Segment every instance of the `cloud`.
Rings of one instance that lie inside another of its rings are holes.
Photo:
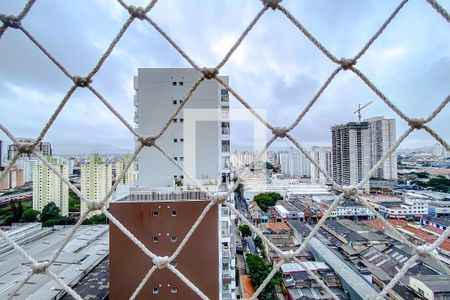
[[[278,126],[287,126],[296,118],[336,67],[279,11],[267,10],[221,71],[221,75],[230,75],[230,84],[251,106],[268,110],[268,120]],[[358,62],[357,66],[402,110],[413,117],[424,117],[436,108],[450,92],[450,46],[446,38],[450,33],[447,23],[424,1],[409,2]],[[18,30],[8,29],[0,40],[0,100],[1,122],[18,136],[36,136],[72,83],[49,59]],[[127,12],[115,1],[98,0],[94,1],[73,1],[69,3],[38,1],[23,22],[24,27],[51,52],[71,74],[84,76],[92,69],[128,17]],[[222,59],[261,7],[260,1],[181,1],[168,0],[158,2],[149,15],[199,66],[214,66]],[[133,125],[133,79],[139,67],[188,67],[189,65],[176,50],[147,23],[136,19],[94,78],[93,86]],[[374,1],[286,1],[282,3],[337,57],[351,57],[358,52],[390,14],[398,3]],[[76,91],[45,138],[55,144],[55,153],[128,152],[134,148],[133,135],[89,91]],[[315,144],[331,144],[330,126],[355,120],[354,109],[360,102],[375,101],[364,112],[364,116],[383,115],[397,118],[398,135],[407,128],[405,122],[401,120],[353,73],[342,71],[292,133],[309,147]],[[232,124],[232,147],[248,147],[252,132],[247,125]],[[429,124],[446,139],[450,137],[448,122],[449,110],[444,108],[442,115]],[[403,147],[412,147],[435,143],[427,134],[419,133],[406,141]],[[5,1],[0,8],[1,13],[17,15],[25,1]],[[135,0],[128,3],[135,5],[146,5],[146,1]],[[236,100],[232,100],[231,107],[243,107]],[[283,140],[280,145],[291,145]],[[1,133],[0,139],[7,140]]]

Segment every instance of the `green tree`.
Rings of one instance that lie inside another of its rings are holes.
[[[252,233],[250,228],[249,226],[244,224],[245,225],[241,225],[239,226],[239,230],[241,233],[242,237],[251,236]]]
[[[246,254],[246,261],[249,273],[250,278],[251,278],[256,288],[258,288],[271,271],[273,267],[262,258],[258,255],[250,254]],[[278,271],[275,276],[271,279],[266,287],[261,294],[259,299],[276,299],[274,297],[275,287],[279,282],[281,275]]]
[[[80,198],[71,190],[69,190],[69,212],[80,212]]]
[[[104,214],[98,214],[86,219],[82,222],[83,225],[100,224],[107,224],[108,220]]]
[[[39,212],[31,208],[27,208],[23,213],[21,219],[24,222],[36,222],[39,214]]]
[[[236,189],[236,191],[242,199],[243,196],[243,184],[241,183],[239,183]]]
[[[263,250],[263,244],[262,239],[258,236],[256,236],[254,240],[255,246],[261,250]]]
[[[256,201],[259,207],[265,212],[267,211],[269,207],[271,207],[275,205],[277,201],[283,199],[283,198],[279,193],[275,192],[263,192],[265,193],[261,193],[254,197],[254,201]]]
[[[60,213],[60,209],[58,208],[54,202],[49,202],[48,204],[44,206],[40,215],[41,222],[43,223],[43,226],[46,226],[45,224],[49,224],[52,222],[46,223],[49,220],[60,220],[62,217]],[[52,226],[53,225],[48,225],[48,226]]]

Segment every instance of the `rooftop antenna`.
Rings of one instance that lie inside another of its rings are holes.
[[[361,120],[361,110],[365,108],[373,102],[374,101],[371,101],[361,106],[361,104],[358,104],[358,109],[354,111],[354,114],[358,113],[358,121],[360,124]]]

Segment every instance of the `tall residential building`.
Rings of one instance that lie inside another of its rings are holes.
[[[112,186],[112,165],[108,163],[103,163],[102,158],[97,155],[91,155],[88,162],[81,164],[81,174],[80,178],[81,184],[81,193],[86,196],[90,200],[102,200],[106,195]],[[85,202],[81,200],[80,210],[80,214],[82,214],[87,210],[87,206]],[[99,214],[99,211],[94,212]]]
[[[197,191],[174,191],[165,193],[137,188],[130,190],[130,193],[115,200],[110,203],[110,212],[152,252],[159,256],[171,256],[179,245],[210,200],[205,193]],[[208,211],[205,217],[172,264],[206,295],[210,299],[236,299],[235,291],[236,287],[235,282],[234,243],[232,221],[229,217],[229,208],[215,206]],[[110,223],[110,299],[128,299],[132,294],[152,265],[151,259],[147,256],[119,229],[114,224]],[[164,268],[156,270],[143,287],[136,299],[200,299],[197,295],[171,271]]]
[[[233,168],[238,168],[248,166],[252,164],[255,160],[257,155],[258,154],[252,151],[237,151],[237,150],[230,154],[230,163]]]
[[[18,169],[14,166],[9,170],[7,171],[5,176],[4,176],[0,182],[0,190],[6,190],[11,189],[22,186],[24,184],[23,171],[24,170]]]
[[[216,80],[205,80],[198,87],[181,111],[173,118],[173,122],[157,142],[176,161],[180,164],[192,175],[201,182],[218,185],[229,182],[230,172],[229,166],[230,150],[229,94]],[[155,135],[159,133],[197,80],[201,77],[201,73],[193,69],[187,68],[140,68],[134,81],[136,90],[135,101],[136,110],[135,117],[138,133],[145,135]],[[137,157],[138,187],[173,187],[176,183],[182,183],[186,186],[191,185],[180,171],[155,148],[145,147]],[[219,76],[223,80],[228,83],[228,76]]]
[[[135,169],[135,164],[133,161],[130,167],[129,167],[121,181],[121,184],[128,185],[130,185],[135,184],[136,180]],[[117,181],[118,176],[124,171],[126,166],[131,158],[132,157],[128,155],[121,159],[116,161],[115,166],[115,177]]]
[[[311,177],[311,169],[310,162],[298,149],[294,148],[290,148],[288,151],[284,151],[278,152],[278,161],[281,167],[281,172],[286,175],[292,176],[305,177]]]
[[[332,160],[332,147],[325,147],[313,146],[310,152],[310,155],[331,178],[333,173],[332,171],[333,167]],[[323,175],[315,165],[311,163],[311,182],[316,183],[320,183],[324,184],[328,183],[328,181],[324,174]]]
[[[432,155],[438,158],[444,159],[450,157],[450,152],[446,150],[444,146],[443,146],[439,143],[435,143],[432,148],[431,151]]]
[[[52,148],[50,143],[48,142],[41,142],[36,146],[35,150],[45,156],[51,156],[52,154]],[[10,160],[15,156],[18,151],[18,145],[14,144],[10,144],[9,146],[8,144],[8,155],[7,153],[8,160]],[[18,142],[21,143],[31,144],[35,142],[36,140],[37,139],[29,138],[17,138]],[[22,157],[26,156],[27,155],[22,155]]]
[[[33,181],[33,174],[34,166],[38,164],[39,162],[38,158],[34,157],[30,157],[24,156],[26,157],[21,157],[17,160],[15,164],[17,168],[23,171],[23,173],[24,183]]]
[[[380,116],[378,116],[364,120],[369,123],[369,130],[370,148],[371,152],[370,157],[370,169],[374,166],[391,147],[395,145],[396,141],[396,130],[395,119],[386,119]],[[398,177],[397,174],[397,159],[396,152],[395,152],[387,158],[381,166],[377,169],[372,178],[379,180],[396,181]]]
[[[58,208],[59,207],[61,211],[61,215],[66,216],[68,215],[69,197],[69,190],[67,185],[46,166],[41,161],[33,166],[33,210],[42,211],[43,207],[49,203],[54,202]],[[53,158],[48,156],[48,160],[65,178],[69,179],[68,163],[59,163]]]
[[[370,145],[369,122],[351,122],[344,125],[336,125],[331,128],[332,134],[332,142],[333,178],[339,185],[357,185],[366,175],[370,169]],[[363,190],[369,191],[369,182],[363,188]]]

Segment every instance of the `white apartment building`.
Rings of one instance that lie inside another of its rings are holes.
[[[50,143],[48,142],[41,142],[36,146],[35,150],[45,156],[51,156],[52,154],[52,148]],[[10,160],[15,156],[18,151],[18,145],[14,144],[10,144],[9,146],[8,144],[8,151],[7,156],[8,160]],[[34,143],[37,139],[29,138],[17,138],[18,143],[30,144]],[[24,154],[20,156],[23,157],[28,156]]]
[[[357,185],[368,173],[370,169],[370,147],[369,122],[351,122],[344,125],[336,125],[331,128],[332,134],[332,149],[333,171],[333,178],[339,185]],[[369,191],[369,183],[364,185],[363,190]]]
[[[235,272],[236,263],[235,259],[236,255],[235,227],[234,225],[235,217],[228,207],[220,207],[220,228],[219,239],[221,251],[219,251],[219,261],[221,261],[221,267],[219,267],[220,276],[222,280],[221,285],[221,300],[236,299],[236,270]]]
[[[112,186],[112,165],[108,163],[104,163],[100,157],[96,155],[91,155],[88,162],[81,164],[81,174],[80,178],[81,184],[81,193],[86,196],[90,200],[102,200],[106,195]],[[87,211],[87,206],[85,202],[81,200],[80,211],[80,215]],[[99,214],[100,212],[96,210],[95,214]]]
[[[255,152],[249,151],[236,151],[230,154],[230,163],[233,168],[238,168],[246,166],[248,166],[254,162],[257,156]]]
[[[428,214],[428,201],[426,200],[414,198],[404,198],[403,203],[399,205],[391,205],[387,204],[387,205],[380,204],[379,209],[380,213],[382,213],[385,217],[392,218],[405,218],[411,216],[420,216]]]
[[[46,166],[41,162],[33,166],[33,210],[42,211],[43,207],[47,205],[48,203],[53,202],[60,208],[62,216],[68,216],[69,200],[69,191],[68,186],[64,183]],[[69,169],[67,163],[57,163],[56,159],[49,157],[48,160],[65,178],[69,179]]]
[[[310,152],[310,155],[329,176],[332,177],[332,171],[333,167],[332,160],[332,151],[331,147],[323,147],[313,146]],[[328,183],[328,181],[324,174],[322,174],[319,170],[314,164],[310,163],[311,173],[311,183],[319,183],[324,184]]]
[[[214,80],[205,80],[198,87],[181,111],[173,118],[173,122],[157,142],[170,155],[200,182],[219,185],[230,181],[230,134],[229,111],[229,92]],[[135,101],[136,110],[135,117],[137,131],[145,136],[158,134],[186,96],[188,92],[201,75],[198,71],[190,68],[140,68],[134,81],[136,90]],[[145,147],[137,157],[138,187],[172,187],[176,184],[191,185],[181,172],[154,147],[150,148]],[[228,83],[228,76],[219,76],[223,80]]]
[[[431,151],[432,155],[438,158],[445,158],[450,157],[450,152],[446,150],[444,146],[443,146],[439,143],[435,143],[432,148]]]
[[[311,169],[310,162],[297,148],[291,148],[287,151],[278,152],[278,158],[281,168],[281,172],[286,175],[292,176],[305,177],[311,177]]]
[[[396,142],[396,126],[395,119],[386,119],[382,116],[378,116],[364,120],[369,123],[370,155],[370,169],[374,166],[390,148],[394,146]],[[397,180],[397,156],[395,150],[394,153],[388,157],[380,167],[376,171],[372,177],[373,178],[381,180]]]
[[[135,162],[133,161],[130,167],[129,167],[121,181],[121,184],[127,185],[131,185],[135,184],[136,180],[135,167]],[[126,166],[131,158],[131,156],[127,156],[122,159],[116,161],[115,166],[115,177],[117,181],[117,179],[125,169]]]
[[[336,207],[336,209],[331,212],[330,216],[335,218],[339,218],[341,217],[346,218],[351,217],[358,218],[356,217],[367,218],[373,218],[374,216],[370,209],[365,206],[364,205],[353,202],[344,202],[342,203]]]

